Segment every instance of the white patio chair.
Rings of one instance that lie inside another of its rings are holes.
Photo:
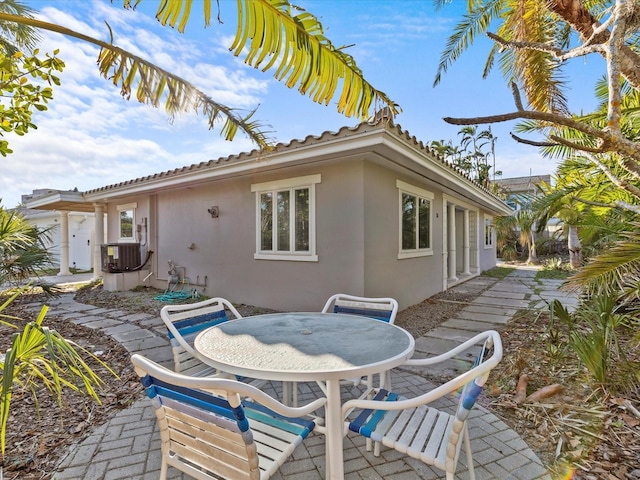
[[[134,354],[131,359],[136,371],[155,410],[160,431],[162,459],[160,479],[166,480],[169,465],[199,480],[244,479],[254,480],[270,478],[316,426],[313,420],[300,418],[325,406],[326,399],[319,399],[301,408],[287,407],[255,387],[232,379],[192,377],[174,372],[138,354]]]
[[[485,331],[442,355],[426,359],[411,359],[403,365],[428,366],[443,362],[480,345],[480,350],[472,367],[464,373],[436,388],[415,398],[408,399],[383,389],[376,389],[373,399],[356,399],[345,402],[343,409],[345,418],[352,413],[356,418],[348,425],[350,430],[375,441],[374,455],[379,455],[381,444],[446,472],[446,479],[453,480],[461,446],[464,440],[470,480],[475,479],[471,449],[467,425],[469,415],[491,371],[502,359],[502,344],[499,334],[494,331]],[[451,414],[428,405],[434,401],[460,389],[458,406],[456,412]],[[368,441],[367,449],[371,448]]]
[[[395,320],[398,310],[398,304],[396,300],[392,298],[380,297],[362,297],[344,294],[334,294],[328,299],[323,308],[322,312],[342,313],[359,315],[373,318],[393,324]]]
[[[209,376],[219,373],[215,369],[204,362],[193,346],[196,336],[203,330],[228,320],[227,311],[231,313],[234,318],[243,318],[236,308],[227,299],[216,297],[195,303],[164,306],[161,310],[160,315],[167,328],[173,354],[175,371],[189,376]]]
[[[362,297],[344,294],[333,294],[327,301],[322,310],[323,313],[335,313],[350,314],[364,316],[394,324],[398,309],[398,303],[394,298],[380,297]],[[390,372],[388,371],[380,374],[380,388],[384,388],[391,389],[391,379]],[[369,389],[372,385],[373,378],[370,375],[366,380],[366,384]],[[354,384],[363,383],[361,379],[348,380]]]

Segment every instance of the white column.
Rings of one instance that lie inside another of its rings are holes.
[[[463,275],[471,275],[470,266],[470,221],[469,210],[464,209],[463,232]]]
[[[93,267],[93,275],[94,279],[102,278],[103,275],[101,267],[101,245],[104,240],[104,206],[99,204],[94,204],[94,224]]]
[[[448,218],[447,220],[448,232],[448,281],[457,281],[458,279],[456,275],[456,227],[455,204],[452,203],[448,205]]]
[[[71,275],[69,268],[69,211],[60,211],[60,220],[61,218],[60,227],[61,231],[60,250],[60,259],[59,276],[64,276]]]

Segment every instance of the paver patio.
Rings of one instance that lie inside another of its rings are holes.
[[[160,470],[159,438],[155,418],[150,402],[145,397],[113,417],[84,440],[70,449],[54,476],[56,480],[158,479]],[[500,419],[480,406],[473,411],[469,426],[477,479],[547,480],[551,478],[539,459],[523,440]],[[475,334],[473,324],[484,330],[498,326],[508,321],[515,312],[514,303],[532,305],[540,302],[531,300],[532,286],[516,293],[513,284],[524,285],[533,280],[534,270],[518,270],[482,293],[444,326],[437,328],[416,340],[416,352],[434,354],[449,348],[460,340],[469,338]],[[76,303],[70,293],[51,306],[51,313],[71,315],[77,323],[105,321],[103,330],[121,341],[130,353],[140,353],[160,363],[171,364],[171,352],[166,339],[162,335],[162,324],[153,318],[143,319],[150,328],[131,328],[125,317],[104,317],[105,310]],[[352,480],[372,479],[407,480],[444,478],[442,472],[384,447],[379,458],[366,451],[364,437],[348,434],[344,445],[345,478]],[[282,480],[325,479],[324,437],[313,433],[273,478]],[[423,375],[446,373],[447,365],[442,372],[421,372],[414,368],[402,367],[393,371],[394,392],[410,396],[419,394],[433,387]],[[299,384],[299,402],[303,403],[321,394],[318,386],[310,384]],[[489,283],[485,277],[478,277],[454,288],[483,290]],[[543,282],[535,287],[541,292],[558,293],[554,283]],[[461,455],[457,478],[468,479],[464,455]],[[269,394],[279,395],[280,382],[264,387]],[[190,478],[170,468],[169,479],[186,479]],[[345,391],[342,398],[350,398],[358,393]],[[454,400],[450,400],[444,407],[452,408]],[[511,292],[502,297],[500,291]],[[562,295],[571,302],[572,296]],[[491,311],[478,311],[489,307]]]

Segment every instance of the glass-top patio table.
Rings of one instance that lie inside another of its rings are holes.
[[[226,322],[210,328],[199,334],[195,341],[195,349],[207,358],[207,363],[227,373],[253,378],[289,382],[325,382],[327,399],[325,414],[326,444],[326,479],[339,480],[344,479],[343,460],[343,443],[344,421],[341,410],[340,380],[358,378],[371,374],[380,373],[400,365],[413,355],[415,343],[413,337],[402,328],[382,321],[360,316],[329,313],[280,313],[247,317]]]

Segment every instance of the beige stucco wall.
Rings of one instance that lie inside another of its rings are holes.
[[[154,273],[147,281],[162,290],[167,287],[169,260],[179,267],[179,275],[187,277],[189,283],[178,287],[190,291],[193,287],[206,296],[222,296],[236,303],[243,303],[281,310],[320,310],[329,296],[337,292],[376,297],[395,297],[403,309],[443,290],[443,192],[436,182],[356,158],[348,161],[336,161],[213,181],[202,185],[160,192],[150,195],[120,199],[109,206],[109,242],[117,241],[118,224],[117,205],[136,203],[135,222],[144,225],[139,243],[154,252],[148,268]],[[322,181],[315,185],[317,262],[283,261],[254,259],[256,244],[256,199],[250,188],[252,184],[320,173]],[[397,179],[433,193],[432,232],[433,255],[398,260],[399,224],[399,199]],[[480,245],[480,265],[492,263],[488,252]],[[219,206],[219,218],[213,218],[207,211],[212,206]],[[461,223],[457,230],[461,236]]]
[[[179,273],[188,277],[198,291],[208,296],[222,296],[236,302],[278,309],[319,310],[330,295],[338,291],[363,292],[364,238],[362,214],[362,162],[351,162],[345,165],[332,164],[322,168],[322,182],[316,185],[316,234],[318,262],[255,260],[255,194],[251,193],[251,184],[319,173],[318,167],[299,168],[284,174],[269,174],[249,176],[231,180],[220,180],[203,186],[156,194],[155,202],[157,213],[148,220],[157,230],[157,241],[152,242],[155,287],[167,288],[169,260],[182,267]],[[219,206],[219,218],[212,218],[206,210],[212,206]]]
[[[377,164],[367,163],[364,176],[366,187],[365,198],[366,208],[365,215],[366,247],[365,252],[366,266],[364,274],[366,296],[391,296],[397,299],[402,308],[418,303],[440,291],[442,286],[442,221],[440,193],[432,183],[389,170]],[[399,195],[395,180],[400,180],[431,192],[435,195],[432,216],[432,240],[433,254],[428,256],[398,259],[400,218]]]

